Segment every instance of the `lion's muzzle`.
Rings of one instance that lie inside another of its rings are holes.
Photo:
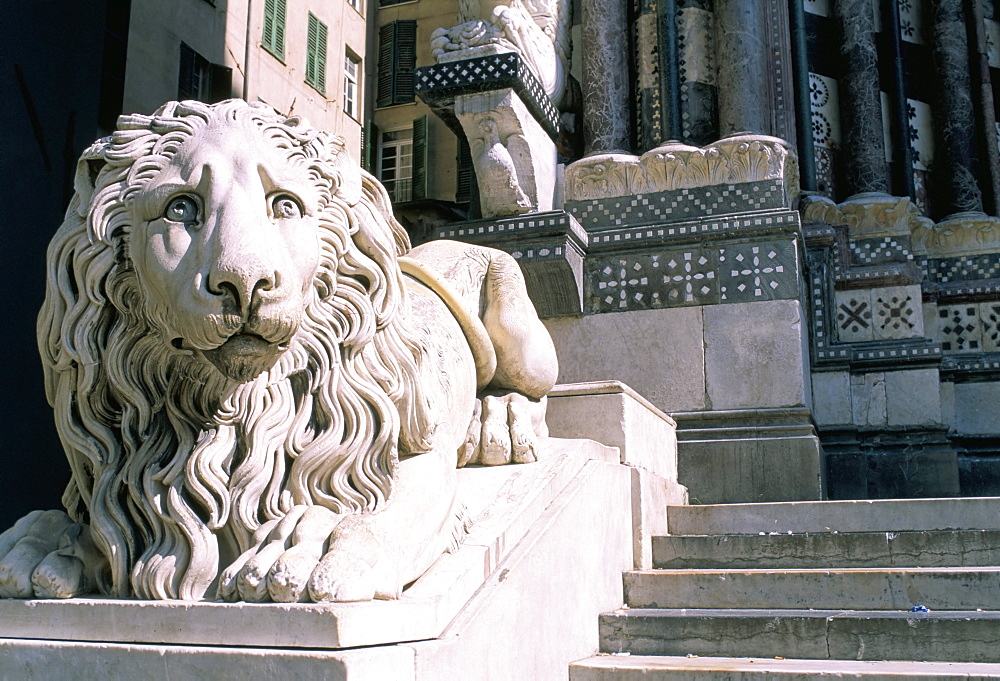
[[[242,382],[252,379],[271,366],[283,350],[281,344],[270,342],[255,334],[247,333],[240,333],[231,337],[224,343],[215,349],[203,351],[204,356],[223,374],[235,381]]]

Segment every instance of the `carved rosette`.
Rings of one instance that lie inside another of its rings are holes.
[[[566,201],[580,201],[652,193],[679,189],[770,180],[782,180],[788,204],[792,204],[799,195],[799,179],[797,157],[793,148],[782,139],[760,135],[741,135],[727,138],[701,148],[686,145],[673,141],[647,152],[640,157],[624,154],[598,154],[573,163],[566,169]]]

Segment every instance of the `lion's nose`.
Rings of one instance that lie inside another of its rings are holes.
[[[277,273],[262,271],[262,268],[218,268],[211,273],[208,280],[208,290],[211,294],[228,299],[245,317],[258,301],[261,292],[274,290],[277,285]]]

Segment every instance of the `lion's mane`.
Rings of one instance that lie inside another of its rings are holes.
[[[111,567],[100,583],[102,592],[121,597],[199,599],[209,594],[223,561],[248,548],[254,529],[299,504],[319,504],[338,512],[374,511],[389,498],[398,456],[427,450],[435,425],[418,376],[422,349],[402,322],[408,312],[405,289],[396,258],[410,249],[406,234],[391,216],[387,195],[378,182],[352,164],[339,139],[264,107],[233,100],[211,106],[191,101],[169,103],[151,116],[122,116],[116,133],[90,147],[79,164],[75,195],[48,251],[48,289],[38,324],[39,346],[45,368],[47,394],[73,475],[62,500],[73,519],[88,522]],[[271,370],[244,384],[234,384],[209,365],[173,350],[163,341],[155,314],[138,284],[129,254],[132,223],[130,200],[198,130],[215,121],[240,127],[248,135],[261,135],[286,153],[290,163],[304,164],[323,195],[320,225],[321,258],[308,306],[292,344]]]

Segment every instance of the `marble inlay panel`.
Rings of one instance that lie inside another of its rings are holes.
[[[796,298],[798,284],[797,275],[797,253],[794,240],[778,242],[760,242],[729,245],[719,249],[720,294],[724,302],[747,302],[778,299]]]
[[[983,334],[979,319],[979,304],[971,304],[939,305],[937,311],[937,327],[935,331],[935,339],[940,342],[944,353],[982,352],[983,342]]]
[[[1000,352],[1000,302],[990,302],[979,304],[980,318],[983,334],[983,352]]]
[[[898,0],[900,20],[900,31],[902,40],[922,45],[927,43],[926,30],[926,25],[923,12],[924,6],[923,0]]]
[[[946,283],[958,281],[970,281],[1000,278],[1000,254],[995,253],[953,258],[934,258],[926,260],[923,265],[930,280],[939,283]]]
[[[852,240],[849,244],[852,265],[872,265],[886,263],[913,261],[913,256],[910,250],[910,237],[898,236],[887,236],[878,238]]]
[[[932,124],[932,109],[928,103],[912,99],[907,99],[908,106],[909,130],[913,161],[913,168],[920,170],[929,170],[932,166],[934,154],[934,136]]]
[[[922,337],[924,333],[923,315],[920,286],[916,285],[900,287],[888,287],[876,289],[871,292],[873,329],[875,340],[883,340]]]
[[[818,147],[837,148],[841,142],[838,84],[837,80],[810,72],[809,77],[810,95],[814,144]]]
[[[730,214],[758,210],[784,208],[784,192],[780,181],[766,181],[692,188],[622,197],[566,202],[565,207],[587,230],[604,229],[611,227],[654,223],[695,218],[702,216]]]
[[[705,10],[694,8],[685,8],[678,11],[677,18],[679,45],[679,73],[681,82],[699,82],[711,85],[716,85],[716,74],[714,37],[714,13]]]
[[[831,0],[803,0],[803,5],[806,12],[820,16],[828,17],[831,16]]]
[[[872,313],[871,294],[869,290],[862,289],[849,291],[835,291],[836,321],[837,336],[840,342],[845,343],[870,341],[874,340],[874,329]]]

